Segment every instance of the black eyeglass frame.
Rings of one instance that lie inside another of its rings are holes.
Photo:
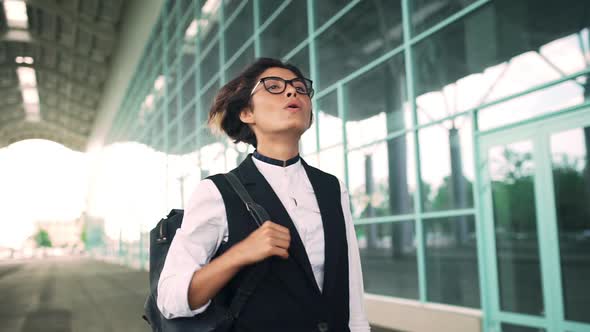
[[[313,81],[307,78],[301,77],[297,77],[293,79],[289,80],[284,79],[280,77],[272,76],[264,77],[259,80],[253,88],[250,95],[251,96],[253,95],[257,87],[262,83],[266,91],[272,94],[282,94],[286,89],[288,83],[295,88],[297,92],[302,94],[307,95],[312,98],[315,92],[313,88]],[[266,80],[271,80],[269,79],[279,80],[284,82],[283,89],[279,92],[275,91],[271,91],[267,88],[265,84],[264,84]],[[297,88],[293,84],[294,81],[302,81],[308,90],[307,94],[306,92],[297,91]]]

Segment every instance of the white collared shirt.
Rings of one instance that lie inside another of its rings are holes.
[[[194,272],[206,265],[222,243],[228,239],[227,217],[222,196],[215,184],[211,180],[205,179],[198,184],[186,207],[181,228],[177,232],[172,242],[159,280],[157,304],[163,315],[168,318],[193,316],[206,310],[210,302],[195,310],[190,310],[188,302],[188,288]],[[312,186],[300,161],[286,167],[277,166],[252,158],[253,162],[277,195],[293,221],[306,250],[317,283],[321,291],[324,275],[324,232],[319,207]],[[350,210],[348,193],[345,186],[340,182],[342,207],[345,221],[348,242],[350,315],[349,325],[351,332],[370,331],[364,308],[362,273],[358,246]]]

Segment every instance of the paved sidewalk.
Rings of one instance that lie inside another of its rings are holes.
[[[67,332],[71,331],[90,332],[118,331],[141,332],[149,331],[149,327],[141,318],[142,311],[148,287],[147,272],[134,270],[126,267],[85,258],[75,257],[63,257],[34,260],[6,261],[0,263],[0,319],[0,331],[21,332],[43,331],[48,332]]]
[[[149,326],[141,317],[144,303],[148,290],[148,273],[119,265],[81,257],[62,257],[30,260],[0,261],[0,332],[120,332],[150,332]],[[388,332],[374,327],[373,332]]]

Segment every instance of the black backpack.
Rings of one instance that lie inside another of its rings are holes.
[[[160,220],[156,226],[150,232],[149,278],[150,286],[150,292],[145,303],[143,317],[151,327],[153,332],[184,332],[188,331],[201,332],[224,332],[230,330],[234,321],[239,315],[249,296],[255,290],[256,286],[268,269],[268,259],[255,265],[247,274],[243,282],[238,288],[229,307],[225,307],[213,300],[205,312],[192,317],[182,317],[171,319],[167,319],[162,315],[157,306],[157,288],[160,275],[171,243],[177,230],[181,226],[183,217],[183,210],[173,209],[166,217]],[[268,214],[264,208],[254,202],[237,177],[231,172],[223,175],[243,201],[255,222],[259,226],[265,221],[270,219]]]

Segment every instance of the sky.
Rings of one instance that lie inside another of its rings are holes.
[[[28,140],[18,142],[0,150],[0,216],[0,226],[3,230],[0,234],[0,247],[19,247],[25,239],[33,233],[35,229],[34,222],[39,221],[50,221],[73,220],[77,219],[85,208],[88,182],[87,171],[87,159],[85,154],[71,150],[58,143],[45,140]]]

